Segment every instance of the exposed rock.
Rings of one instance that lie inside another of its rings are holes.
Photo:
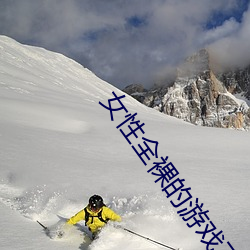
[[[250,110],[246,102],[233,96],[234,93],[244,93],[245,97],[250,96],[249,86],[250,76],[250,67],[246,70],[231,72],[215,75],[210,66],[209,54],[207,50],[203,49],[196,54],[188,58],[177,70],[177,76],[174,83],[170,86],[155,87],[147,92],[142,86],[129,89],[134,89],[137,91],[131,93],[136,99],[148,106],[167,114],[197,125],[228,128],[243,129],[248,129],[250,126]]]
[[[132,96],[137,100],[138,100],[138,101],[143,103],[145,98],[145,96],[144,96],[147,91],[142,84],[133,84],[129,85],[123,89],[124,92]]]
[[[250,66],[249,66],[244,69],[229,70],[225,72],[220,74],[218,72],[218,79],[224,83],[229,92],[234,94],[239,93],[243,93],[241,94],[249,100],[250,100]]]
[[[129,85],[126,87],[125,88],[123,91],[128,94],[130,95],[139,92],[137,93],[142,93],[146,91],[147,90],[143,88],[145,87],[141,84],[132,84],[130,85]]]

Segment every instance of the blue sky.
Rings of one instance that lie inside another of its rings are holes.
[[[233,9],[229,12],[224,13],[222,8],[222,10],[220,10],[220,9],[213,12],[210,19],[208,19],[206,27],[208,29],[216,28],[218,26],[222,26],[225,21],[233,17],[238,23],[240,23],[242,22],[243,14],[247,11],[249,3],[249,0],[240,0],[237,5],[236,8],[231,8]]]
[[[245,64],[250,63],[249,53],[250,49],[250,19],[249,0],[152,0],[55,0],[34,1],[30,0],[0,0],[0,34],[9,36],[20,42],[43,47],[50,50],[62,53],[76,60],[92,71],[101,78],[120,88],[132,83],[141,83],[148,87],[157,82],[166,81],[173,69],[185,58],[202,48],[210,48],[212,54],[216,56],[216,60],[224,64]]]

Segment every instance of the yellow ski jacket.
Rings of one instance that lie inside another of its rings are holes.
[[[96,232],[106,224],[104,221],[109,221],[108,220],[116,221],[120,222],[121,221],[121,217],[112,210],[109,208],[105,206],[103,206],[99,211],[95,212],[91,211],[87,206],[86,208],[89,215],[88,221],[85,221],[86,224],[92,233],[94,233]],[[85,220],[85,210],[83,209],[73,216],[67,221],[67,224],[69,224],[73,225],[82,220]],[[101,214],[103,221],[98,218],[98,213],[99,215],[101,210],[102,211]]]

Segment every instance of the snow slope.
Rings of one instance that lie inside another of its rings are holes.
[[[125,120],[126,113],[122,110],[114,113],[114,121],[111,121],[109,111],[99,105],[99,101],[107,105],[113,90],[119,96],[124,94],[119,90],[95,76],[92,72],[62,55],[39,48],[22,45],[7,37],[0,36],[0,198],[1,224],[0,249],[69,249],[112,250],[163,249],[157,245],[109,225],[100,233],[100,238],[91,244],[88,237],[84,236],[84,224],[70,228],[63,239],[51,239],[45,235],[42,229],[36,222],[36,219],[53,228],[59,220],[58,215],[67,218],[79,211],[87,204],[89,196],[96,193],[102,195],[107,205],[113,209],[123,217],[123,226],[138,233],[173,247],[179,247],[185,250],[199,250],[206,249],[206,245],[200,242],[201,236],[195,233],[194,227],[189,229],[161,190],[160,183],[154,183],[155,177],[146,172],[151,167],[153,160],[145,166],[116,127]],[[209,216],[219,231],[223,230],[225,241],[214,249],[230,249],[226,242],[230,241],[235,250],[248,250],[250,245],[249,200],[250,189],[249,150],[250,136],[248,132],[200,127],[193,126],[144,106],[127,96],[121,100],[130,113],[138,112],[137,118],[145,124],[144,129],[146,138],[159,142],[158,155],[164,157],[168,155],[180,173],[180,177],[185,179],[185,187],[191,187],[192,196],[204,204],[204,209],[209,210]],[[132,144],[137,144],[139,139],[134,138]]]

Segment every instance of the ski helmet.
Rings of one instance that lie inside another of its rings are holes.
[[[89,204],[90,208],[96,210],[100,209],[104,205],[102,197],[98,195],[95,195],[91,196],[89,200]]]

